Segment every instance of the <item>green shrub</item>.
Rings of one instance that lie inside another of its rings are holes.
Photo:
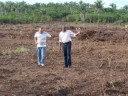
[[[71,22],[78,21],[76,22],[80,21],[80,17],[79,14],[74,14],[76,15],[68,15],[66,18],[66,20],[69,22]]]

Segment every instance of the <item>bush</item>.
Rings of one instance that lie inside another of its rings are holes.
[[[45,22],[50,21],[53,19],[49,16],[42,16],[41,18],[41,22]]]
[[[75,14],[77,15],[68,15],[66,18],[66,19],[68,22],[72,22],[76,21],[76,22],[80,21],[80,17],[79,14]]]

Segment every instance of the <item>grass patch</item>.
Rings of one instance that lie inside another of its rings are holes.
[[[25,53],[29,51],[29,49],[24,47],[19,47],[14,50],[12,51],[15,53]]]
[[[19,47],[14,50],[9,50],[11,49],[0,52],[0,56],[4,55],[8,55],[21,53],[25,53],[29,51],[30,49],[23,47]]]

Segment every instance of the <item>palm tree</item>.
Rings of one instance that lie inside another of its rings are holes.
[[[97,0],[94,4],[95,10],[97,14],[98,12],[98,24],[99,22],[99,13],[101,13],[103,9],[103,4],[105,4],[101,1],[103,0]]]
[[[97,0],[94,5],[95,7],[95,9],[97,13],[101,12],[103,8],[103,4],[105,4],[101,1],[103,0]]]
[[[68,8],[69,7],[71,15],[72,14],[76,12],[77,4],[78,3],[72,1],[68,3],[64,3],[67,4]]]
[[[112,3],[110,5],[113,10],[116,10],[117,7],[116,4]]]
[[[78,10],[80,14],[81,21],[84,22],[85,21],[85,17],[86,13],[89,9],[89,4],[87,3],[85,3],[82,1],[79,2]]]
[[[126,5],[122,8],[127,11],[128,11],[128,5]]]
[[[4,3],[0,1],[0,14],[3,15],[4,13]]]

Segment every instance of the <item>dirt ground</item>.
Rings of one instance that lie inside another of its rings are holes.
[[[73,38],[72,47],[72,68],[64,68],[64,62],[63,55],[62,51],[59,51],[58,40],[58,36],[61,29],[61,24],[56,23],[54,24],[30,24],[4,25],[0,25],[0,96],[128,96],[128,32],[124,30],[121,26],[113,26],[102,25],[96,26],[92,25],[88,26],[84,25],[81,25],[82,34],[77,38]],[[45,27],[48,32],[52,35],[52,38],[48,39],[47,48],[46,62],[46,66],[42,67],[37,64],[36,47],[34,43],[33,37],[39,26]],[[13,51],[21,47],[29,49],[28,51],[24,52]],[[75,24],[71,24],[73,32],[77,26],[79,25]]]

